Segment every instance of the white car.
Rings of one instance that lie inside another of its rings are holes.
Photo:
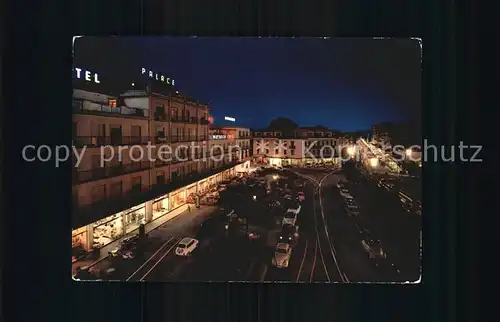
[[[346,211],[349,216],[357,217],[360,218],[359,216],[360,214],[358,210],[354,210],[348,209],[346,207]]]
[[[276,246],[275,252],[272,261],[273,266],[280,268],[284,268],[288,267],[292,251],[292,249],[290,245],[286,243],[278,243]]]
[[[364,250],[369,254],[369,258],[372,259],[382,259],[387,257],[386,253],[384,252],[382,248],[381,243],[379,240],[367,240],[363,239],[361,242],[362,245]]]
[[[187,237],[186,237],[181,240],[177,246],[175,253],[176,255],[181,256],[187,256],[193,252],[197,247],[199,243],[199,241],[193,238]]]
[[[341,189],[340,192],[341,196],[343,196],[345,198],[351,197],[352,199],[352,197],[347,189]]]
[[[297,206],[287,209],[287,212],[292,212],[296,214],[298,214],[299,213],[301,209],[301,205],[299,204],[295,205]]]
[[[297,219],[297,213],[288,211],[290,212],[286,212],[282,221],[282,225],[288,225],[295,226]]]
[[[300,201],[304,201],[305,200],[305,196],[303,192],[298,192],[298,198]]]

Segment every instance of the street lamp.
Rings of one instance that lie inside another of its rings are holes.
[[[252,197],[254,201],[256,200],[256,196],[254,194],[253,197]]]
[[[355,152],[355,147],[353,146],[349,146],[347,149],[347,153],[352,157],[354,156]]]
[[[273,175],[273,179],[275,180],[279,179],[279,176],[277,175]]]
[[[378,166],[379,162],[378,158],[374,157],[376,158],[372,158],[371,157],[370,162],[371,167],[375,167],[374,168]]]
[[[406,155],[409,156],[411,156],[412,152],[412,150],[411,149],[407,149],[406,151]]]

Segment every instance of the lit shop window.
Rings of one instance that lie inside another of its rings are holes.
[[[108,106],[113,107],[117,107],[117,100],[115,99],[109,99],[108,102]]]

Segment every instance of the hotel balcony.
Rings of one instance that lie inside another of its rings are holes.
[[[174,143],[183,142],[201,141],[205,141],[207,140],[207,136],[205,135],[197,135],[199,136],[194,135],[190,136],[188,135],[184,135],[182,136],[170,136],[170,142]]]
[[[110,167],[100,167],[95,169],[82,171],[73,170],[73,185],[81,184],[87,182],[99,180],[107,178],[115,177],[131,173],[147,170],[152,168],[152,164],[149,161],[145,162],[137,162],[129,164]]]
[[[73,100],[73,113],[82,114],[88,114],[106,116],[115,116],[130,117],[149,118],[149,110],[141,109],[137,108],[119,107],[114,107],[106,105],[94,103],[86,101],[77,101]]]
[[[177,178],[168,183],[152,185],[147,187],[128,192],[116,197],[109,197],[96,203],[79,207],[73,204],[73,227],[76,228],[83,226],[123,210],[154,199],[183,187],[187,186],[208,177],[235,166],[240,162],[233,161],[213,169],[206,169],[200,172],[194,172]]]
[[[167,116],[163,114],[156,113],[154,116],[154,120],[157,121],[161,121],[168,122],[169,120]]]
[[[172,116],[169,120],[173,123],[180,123],[193,124],[208,125],[209,123],[208,121],[203,118],[194,117],[186,117],[176,116]],[[163,120],[167,120],[166,116],[165,119],[161,119]]]
[[[172,116],[170,120],[171,120],[172,123],[189,123],[189,120],[185,117],[178,117]]]
[[[108,136],[78,136],[73,138],[73,145],[77,148],[82,148],[85,146],[88,148],[106,146],[117,146],[140,145],[147,145],[150,140],[151,142],[151,137],[129,136],[118,136],[114,137]]]

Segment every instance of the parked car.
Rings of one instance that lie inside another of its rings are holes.
[[[293,212],[297,214],[299,214],[301,210],[301,208],[302,206],[298,203],[295,204],[288,207],[287,212]]]
[[[193,238],[187,237],[186,237],[181,240],[177,246],[175,253],[176,255],[181,256],[187,256],[191,254],[197,247],[199,243],[199,241]]]
[[[299,227],[297,226],[292,225],[288,224],[284,224],[283,226],[282,224],[281,230],[279,236],[279,242],[282,242],[291,244],[295,244],[299,237],[299,235],[298,231]]]
[[[275,252],[272,261],[273,266],[280,268],[284,268],[288,267],[292,251],[292,250],[291,246],[287,243],[278,243],[276,246]]]
[[[345,198],[348,197],[352,197],[347,189],[344,188],[340,190],[340,192],[341,196]]]
[[[72,249],[72,261],[73,263],[77,261],[86,259],[87,258],[92,254],[88,252],[81,246],[78,246]]]
[[[372,239],[368,240],[363,239],[361,242],[364,250],[369,254],[369,258],[372,259],[385,259],[386,257],[387,256],[382,247],[380,240],[376,240]]]
[[[297,219],[297,213],[292,211],[287,211],[284,216],[282,221],[282,225],[288,225],[295,226]]]

